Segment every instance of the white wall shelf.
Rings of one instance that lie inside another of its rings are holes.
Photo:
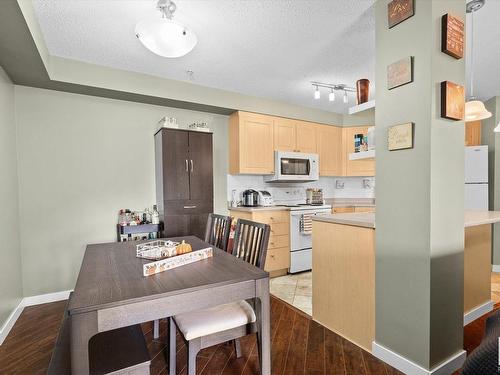
[[[371,100],[371,101],[366,102],[359,105],[354,106],[349,108],[348,111],[349,115],[351,115],[359,113],[373,108],[374,110],[375,106],[375,100]]]
[[[367,151],[354,153],[350,153],[349,156],[349,160],[355,160],[374,159],[375,157],[375,150],[371,150]]]

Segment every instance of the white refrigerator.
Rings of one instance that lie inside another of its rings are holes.
[[[465,148],[465,210],[488,210],[488,146],[471,146]]]

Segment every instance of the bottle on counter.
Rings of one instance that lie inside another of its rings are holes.
[[[158,209],[157,211],[157,205],[153,205],[153,211],[151,217],[152,215],[151,223],[154,224],[159,224],[160,222]]]

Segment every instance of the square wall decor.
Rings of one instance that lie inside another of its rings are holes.
[[[414,15],[414,0],[392,0],[388,5],[388,24],[389,28],[391,28],[411,17]]]
[[[413,148],[414,123],[413,122],[392,126],[388,128],[388,150],[391,151],[407,149]]]
[[[387,67],[387,86],[389,90],[393,89],[400,86],[413,82],[413,57],[410,56],[402,59],[392,64]]]
[[[463,120],[465,113],[465,91],[463,86],[454,83],[449,81],[442,81],[441,84],[441,117],[448,119],[455,120]]]
[[[457,59],[463,58],[464,50],[464,22],[459,18],[450,14],[446,14],[442,16],[442,42],[441,51]]]

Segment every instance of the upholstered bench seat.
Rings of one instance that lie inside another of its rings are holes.
[[[226,304],[203,310],[195,311],[174,316],[175,321],[177,326],[187,340],[192,340],[196,338],[210,335],[219,332],[242,326],[256,321],[256,316],[254,310],[247,301],[240,301],[238,302]]]

